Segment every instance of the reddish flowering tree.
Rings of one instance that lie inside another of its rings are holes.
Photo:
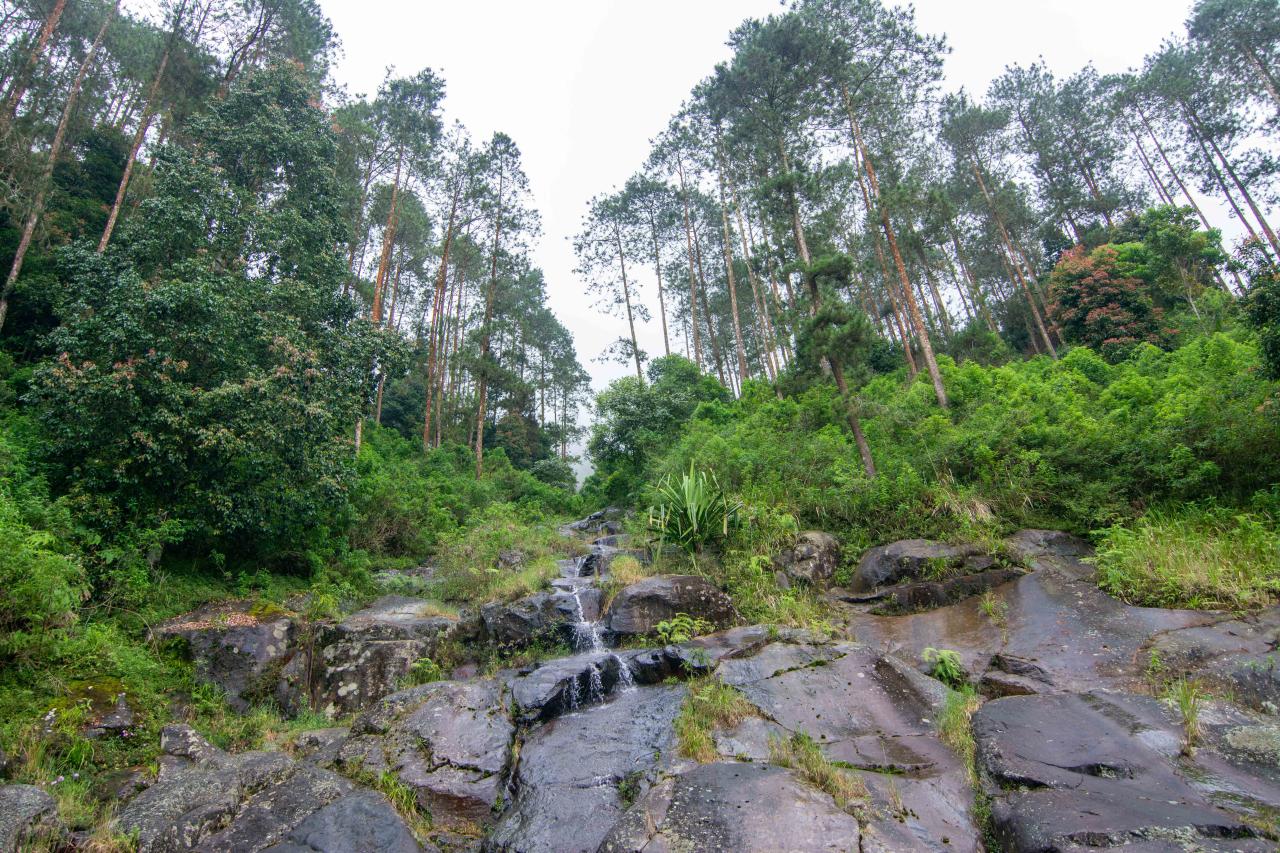
[[[1067,340],[1093,348],[1109,360],[1116,361],[1123,357],[1137,344],[1144,342],[1160,345],[1166,337],[1161,325],[1161,311],[1153,303],[1147,283],[1139,278],[1124,275],[1119,269],[1117,248],[1104,244],[1090,252],[1080,245],[1064,253],[1049,277],[1050,312]]]

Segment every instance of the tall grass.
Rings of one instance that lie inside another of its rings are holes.
[[[1118,598],[1137,605],[1202,609],[1252,610],[1264,607],[1280,599],[1280,527],[1268,512],[1243,513],[1215,507],[1190,507],[1174,512],[1153,511],[1129,526],[1114,526],[1104,532],[1095,559],[1100,587]]]

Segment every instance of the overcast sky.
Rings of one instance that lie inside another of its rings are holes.
[[[575,336],[579,358],[599,388],[628,368],[594,360],[610,342],[626,332],[625,321],[597,313],[576,276],[569,238],[576,232],[589,197],[620,185],[645,160],[649,139],[660,131],[695,83],[728,55],[724,38],[743,19],[780,10],[775,0],[456,0],[320,0],[345,45],[334,76],[353,93],[374,93],[387,65],[407,74],[431,66],[447,80],[446,117],[462,121],[479,141],[502,129],[518,143],[545,231],[534,258],[545,271],[554,312]],[[1069,74],[1091,60],[1104,73],[1134,67],[1167,36],[1181,29],[1191,0],[921,0],[916,4],[918,25],[927,33],[945,33],[953,50],[946,64],[947,86],[982,93],[1008,63],[1028,64],[1043,56],[1054,73]],[[661,354],[661,334],[655,309],[654,320],[641,330],[641,348]],[[642,288],[653,289],[652,272],[637,270]]]

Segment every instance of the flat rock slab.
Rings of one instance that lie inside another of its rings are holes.
[[[1193,849],[1264,849],[1251,843],[1259,834],[1256,817],[1270,808],[1280,808],[1280,788],[1272,777],[1253,775],[1249,767],[1232,764],[1208,747],[1191,759],[1181,755],[1182,732],[1170,709],[1150,697],[1099,693],[1009,697],[985,704],[972,718],[979,766],[994,798],[992,813],[996,833],[1012,853],[1051,850],[1107,848],[1152,840],[1181,841]],[[1233,803],[1238,809],[1244,799],[1243,809],[1232,812],[1218,804]],[[1219,848],[1210,845],[1231,838],[1231,845]]]
[[[800,733],[810,735],[828,758],[842,766],[865,770],[860,775],[874,796],[878,817],[863,842],[890,846],[862,849],[975,851],[981,848],[971,816],[972,792],[963,763],[937,738],[937,717],[945,702],[946,688],[902,662],[861,646],[847,644],[820,646],[775,643],[764,646],[755,656],[725,659],[716,670],[722,681],[738,688],[764,715],[768,721],[747,721],[719,735],[717,748],[727,756],[767,761],[770,738]]]
[[[832,853],[859,849],[861,831],[857,819],[836,806],[831,797],[799,781],[789,770],[774,766],[729,762],[705,764],[657,784],[625,814],[599,847],[600,853],[655,853],[659,851],[740,851],[744,853],[772,853],[779,850],[795,853]]]
[[[996,652],[1037,664],[1041,671],[1041,687],[1027,684],[1027,689],[1085,691],[1101,686],[1129,687],[1140,681],[1147,662],[1139,653],[1154,635],[1167,631],[1206,624],[1222,618],[1214,614],[1196,611],[1133,607],[1114,599],[1097,588],[1092,567],[1074,557],[1049,554],[1028,558],[1032,573],[993,589],[993,594],[1004,603],[1004,617],[997,620],[983,611],[980,600],[971,598],[935,610],[896,616],[880,616],[849,609],[847,627],[857,640],[874,648],[891,649],[917,662],[927,646],[958,651],[966,670],[975,676],[987,671]]]
[[[627,782],[643,788],[645,777],[663,762],[669,760],[674,748],[673,724],[686,692],[683,686],[639,688],[619,695],[605,704],[556,718],[532,730],[522,743],[513,783],[515,799],[486,841],[484,850],[529,853],[594,853],[625,809],[618,785]]]
[[[1170,631],[1153,638],[1149,646],[1148,660],[1153,653],[1165,671],[1192,674],[1230,692],[1236,700],[1271,713],[1280,712],[1280,605],[1243,619],[1225,619],[1215,624]]]

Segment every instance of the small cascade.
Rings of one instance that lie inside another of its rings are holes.
[[[615,691],[625,693],[635,689],[636,686],[633,674],[627,663],[615,653],[610,653],[610,657],[616,661],[618,669],[618,678],[615,687]]]
[[[596,663],[590,667],[588,679],[588,685],[587,698],[589,703],[594,704],[598,704],[604,701],[605,695],[605,691],[599,663]]]

